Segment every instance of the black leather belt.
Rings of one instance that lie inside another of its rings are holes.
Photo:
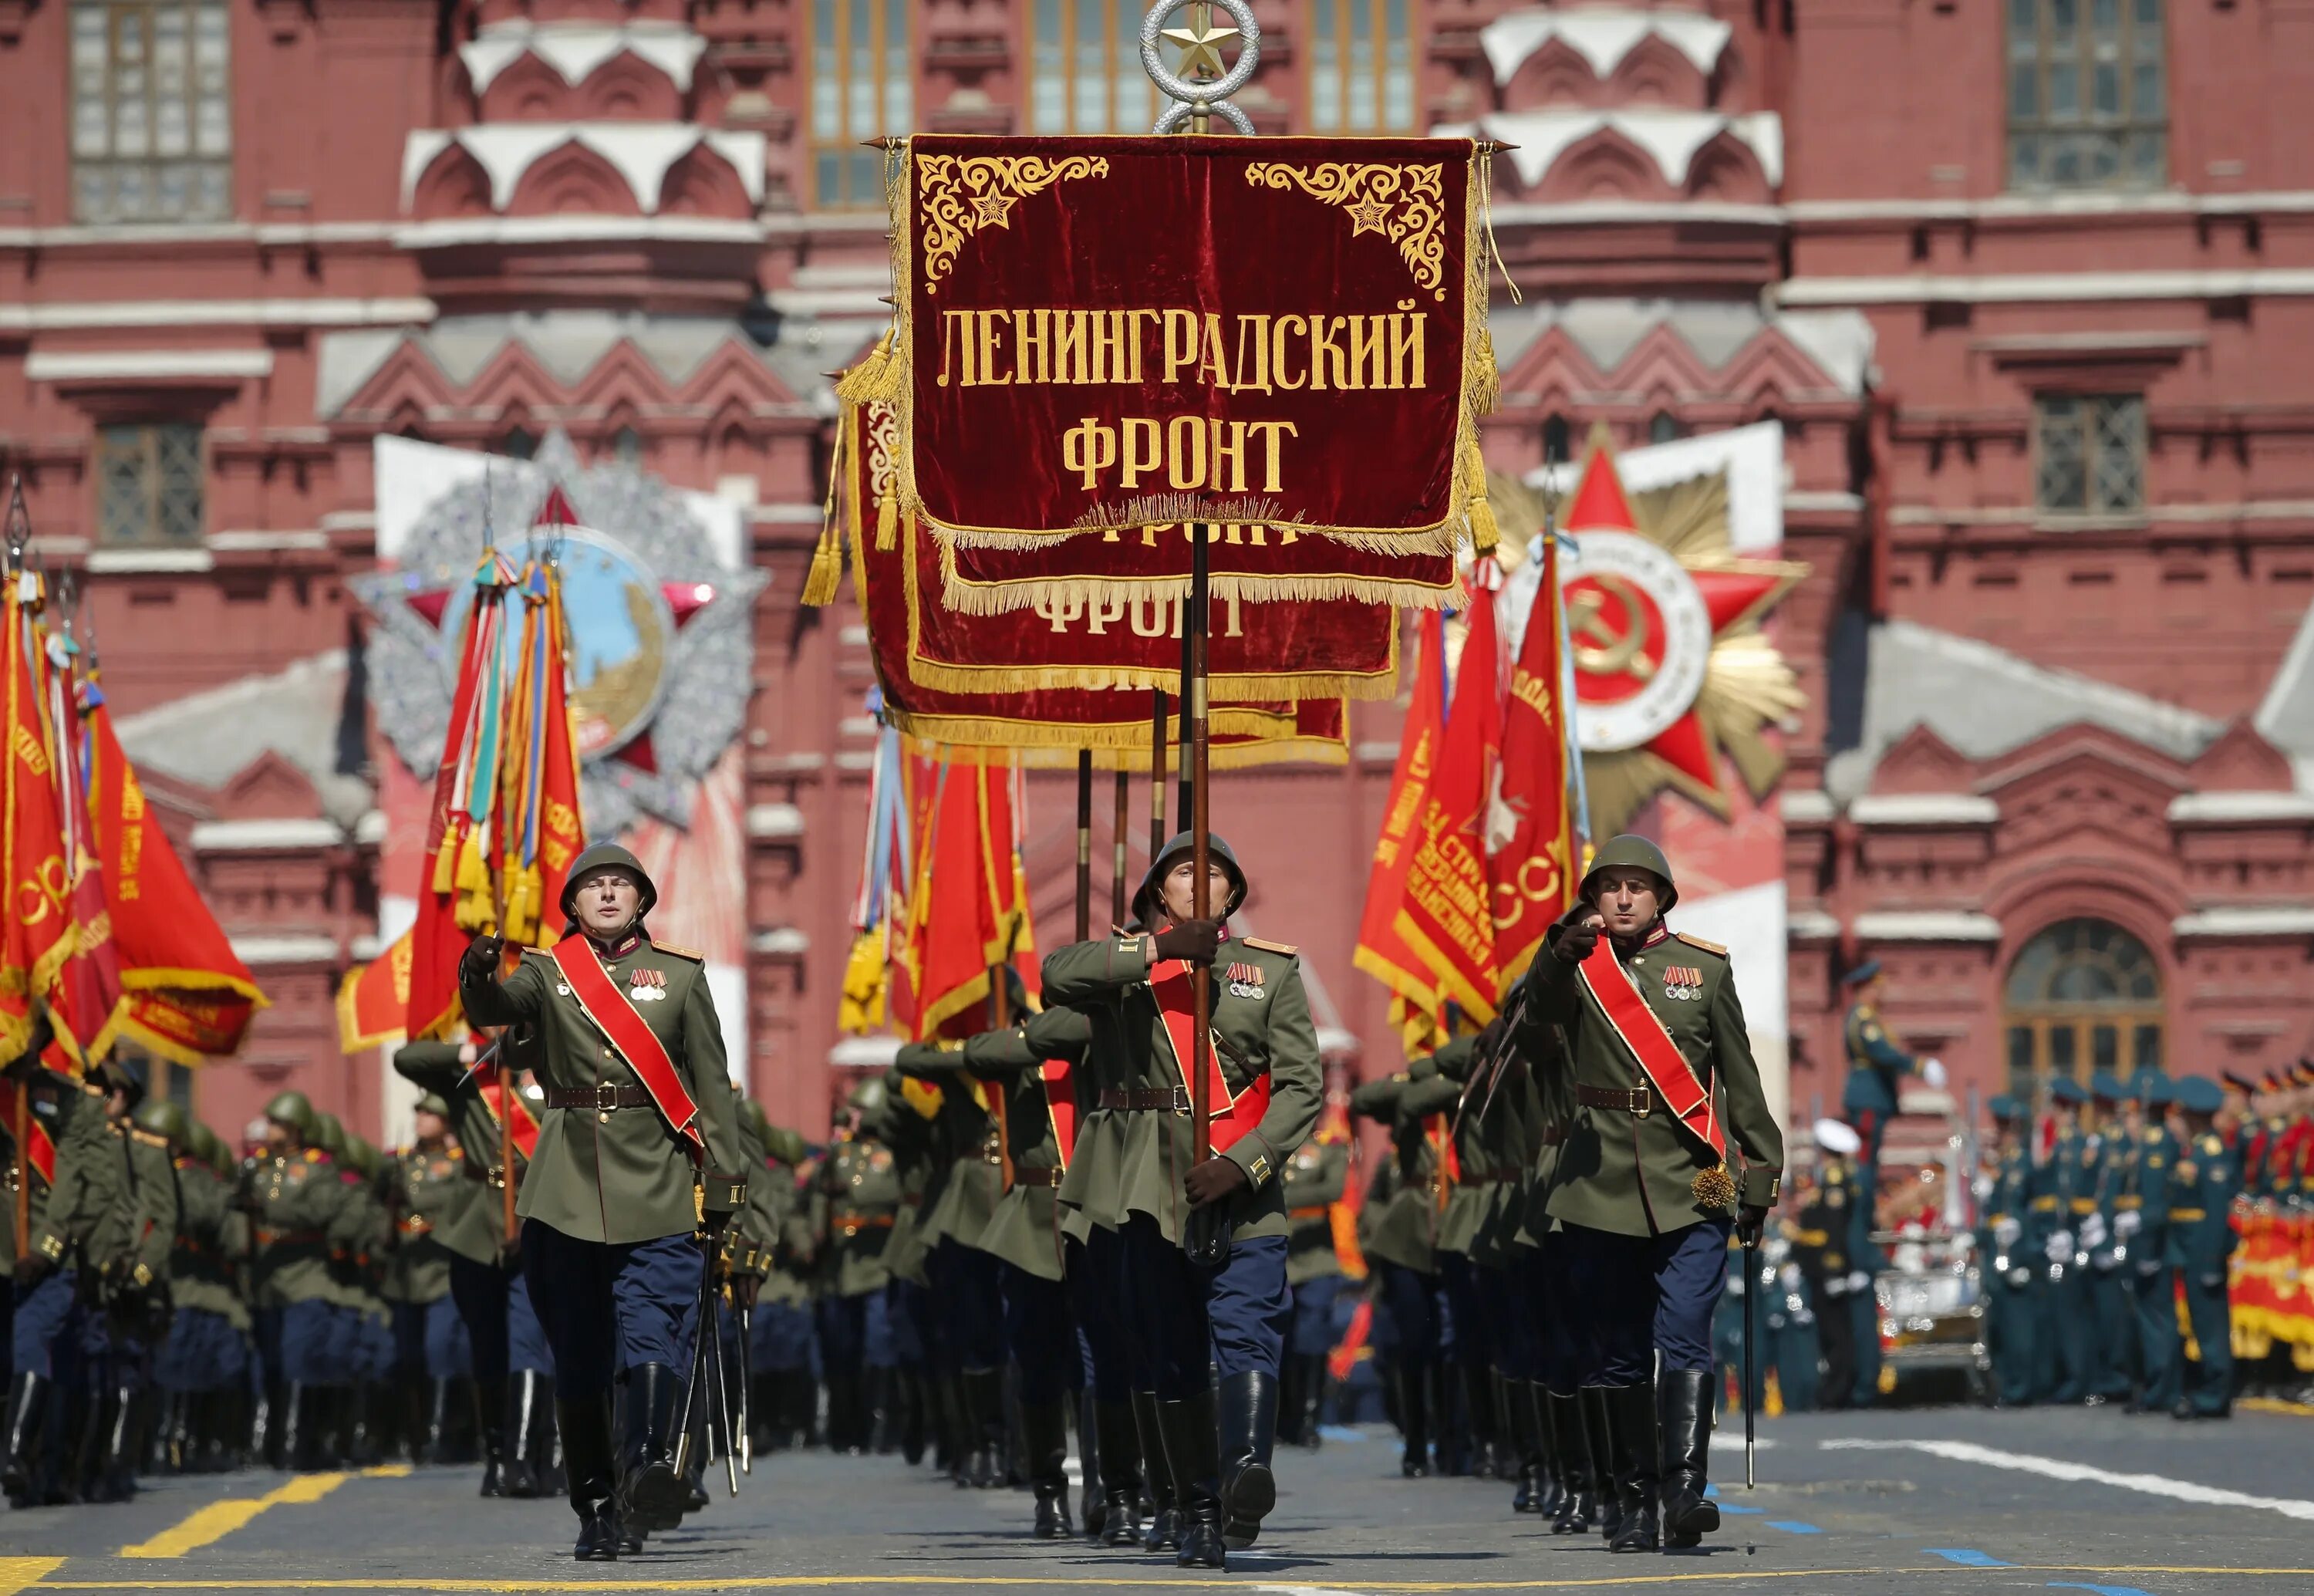
[[[1108,1111],[1161,1111],[1187,1115],[1193,1111],[1190,1095],[1185,1088],[1176,1087],[1170,1089],[1105,1089],[1100,1093],[1100,1108]]]
[[[545,1091],[545,1107],[553,1109],[574,1109],[606,1112],[618,1108],[652,1107],[653,1100],[647,1089],[638,1085],[601,1085],[588,1088],[548,1088]]]
[[[1013,1175],[1013,1183],[1016,1186],[1049,1187],[1057,1188],[1063,1182],[1064,1173],[1062,1169],[1050,1168],[1029,1168],[1016,1167]]]
[[[1644,1117],[1654,1110],[1656,1102],[1656,1096],[1650,1089],[1612,1089],[1596,1087],[1577,1082],[1575,1088],[1577,1101],[1585,1107],[1619,1110]]]

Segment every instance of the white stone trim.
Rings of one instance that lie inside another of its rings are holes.
[[[186,575],[204,573],[214,569],[215,559],[209,548],[92,548],[86,555],[86,569],[91,575]]]
[[[702,36],[681,22],[639,20],[617,24],[579,21],[531,22],[527,21],[500,22],[481,26],[476,38],[457,48],[476,94],[483,93],[503,71],[526,53],[539,57],[570,85],[577,86],[605,62],[622,53],[635,55],[660,71],[682,93],[690,92],[696,65],[707,45]]]
[[[802,812],[797,806],[788,803],[768,803],[751,806],[746,813],[746,832],[750,840],[784,840],[800,838],[805,833],[805,821]]]
[[[369,963],[383,955],[390,945],[378,932],[369,932],[355,935],[349,946],[349,957],[354,963]]]
[[[354,842],[362,845],[380,845],[385,841],[389,833],[388,817],[382,809],[374,808],[365,812],[357,821],[351,833]]]
[[[1901,274],[1876,277],[1794,278],[1771,287],[1769,293],[1777,304],[1788,306],[1851,306],[1869,304],[2116,302],[2314,295],[2314,267],[2224,270],[2101,271],[1993,274],[1974,277],[1926,274]]]
[[[766,143],[763,134],[710,128],[689,123],[611,121],[595,122],[485,123],[455,130],[417,129],[406,136],[401,193],[405,208],[411,203],[418,182],[446,147],[455,144],[473,155],[491,179],[493,209],[504,210],[525,173],[541,158],[570,143],[578,143],[603,158],[621,174],[647,216],[657,211],[667,172],[702,143],[732,166],[752,204],[762,202]]]
[[[2274,906],[2231,906],[2205,909],[2178,917],[2173,923],[2173,932],[2180,938],[2287,936],[2314,936],[2314,905],[2302,904]]]
[[[375,242],[390,237],[391,224],[365,222],[331,223],[128,224],[82,225],[40,227],[0,227],[0,249],[103,248],[142,244],[171,250],[197,244],[248,242],[289,247],[321,244]]]
[[[2142,192],[2096,191],[2000,196],[1974,200],[1912,198],[1794,201],[1787,207],[1793,221],[1799,224],[1877,221],[1897,224],[1939,221],[2036,220],[2089,217],[2106,219],[2138,216],[2193,216],[2314,212],[2314,190],[2198,194],[2169,190]]]
[[[1862,495],[1839,490],[1792,490],[1784,495],[1786,511],[1806,513],[1843,512],[1861,513],[1867,507]]]
[[[1990,915],[1976,912],[1953,911],[1892,911],[1861,913],[1855,917],[1854,930],[1860,942],[1999,942],[2002,934],[2000,921]]]
[[[357,327],[430,322],[437,312],[434,301],[423,296],[369,298],[334,297],[223,300],[211,299],[79,301],[0,304],[0,330],[21,331],[71,331],[168,326]]]
[[[230,939],[231,949],[243,964],[251,968],[314,963],[334,963],[341,957],[340,945],[334,938],[314,934],[260,934],[234,935]]]
[[[1683,185],[1696,151],[1724,132],[1753,149],[1771,188],[1781,186],[1783,140],[1780,116],[1771,111],[1737,115],[1650,108],[1614,110],[1576,109],[1487,113],[1475,125],[1443,126],[1433,130],[1441,137],[1487,137],[1517,146],[1508,153],[1523,185],[1530,189],[1541,181],[1565,150],[1602,129],[1612,128],[1649,154],[1669,183]]]
[[[1674,46],[1705,76],[1712,73],[1733,31],[1728,22],[1688,12],[1644,11],[1607,4],[1568,9],[1526,9],[1503,15],[1479,31],[1478,37],[1499,85],[1506,84],[1524,63],[1555,39],[1563,40],[1585,58],[1599,79],[1609,78],[1632,49],[1651,35]]]
[[[1829,823],[1837,817],[1838,807],[1831,795],[1819,789],[1787,789],[1780,794],[1780,815],[1786,823],[1817,824]]]
[[[1564,204],[1515,201],[1491,206],[1491,216],[1497,227],[1558,227],[1711,223],[1753,225],[1765,229],[1780,228],[1787,222],[1782,207],[1714,201],[1674,202],[1610,200],[1585,200]]]
[[[203,541],[209,551],[224,553],[294,551],[326,551],[331,545],[327,533],[317,530],[266,531],[262,530],[225,530],[209,533]]]
[[[1849,805],[1849,816],[1859,824],[1897,826],[1982,825],[1996,823],[2000,816],[1998,802],[1991,798],[1962,793],[1873,794],[1858,795]]]
[[[1787,937],[1789,941],[1821,941],[1837,939],[1842,928],[1837,917],[1822,910],[1801,909],[1789,911],[1787,919]]]
[[[2236,822],[2314,822],[2314,793],[2284,791],[2215,790],[2184,794],[2172,800],[2168,810],[2168,819],[2176,824],[2205,824]]]
[[[901,1039],[895,1036],[879,1035],[876,1036],[847,1037],[837,1042],[827,1055],[827,1063],[835,1069],[883,1070],[892,1065],[902,1045]]]
[[[397,230],[393,239],[397,247],[408,250],[492,245],[633,241],[702,243],[760,244],[764,237],[763,225],[750,219],[684,216],[641,216],[552,215],[518,217],[462,218],[408,225]]]
[[[215,853],[333,847],[345,840],[345,832],[334,823],[319,817],[199,822],[190,830],[192,847],[199,852]]]
[[[28,381],[40,382],[128,380],[202,377],[245,379],[269,376],[275,363],[270,349],[110,349],[105,350],[31,351],[25,358],[24,374]]]
[[[1362,1042],[1355,1033],[1338,1026],[1321,1026],[1317,1027],[1316,1036],[1321,1056],[1328,1059],[1354,1056],[1362,1052]]]
[[[791,957],[802,955],[808,950],[809,939],[806,933],[793,927],[778,927],[757,931],[751,934],[749,945],[751,952],[760,955],[774,957]]]

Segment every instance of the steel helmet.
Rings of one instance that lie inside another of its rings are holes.
[[[574,904],[579,886],[590,876],[607,869],[616,869],[631,876],[638,886],[640,895],[635,919],[640,923],[657,904],[656,886],[639,860],[630,850],[615,842],[599,842],[586,849],[570,869],[564,886],[559,905],[567,919],[576,921]]]
[[[1588,902],[1594,902],[1594,880],[1604,870],[1616,867],[1641,869],[1656,876],[1664,885],[1658,913],[1667,913],[1677,901],[1678,894],[1668,860],[1654,842],[1636,834],[1625,833],[1612,838],[1597,850],[1578,886],[1578,896]]]
[[[1174,864],[1193,852],[1193,833],[1186,831],[1176,833],[1163,844],[1152,861],[1133,898],[1133,913],[1145,924],[1153,924],[1153,915],[1158,883]],[[1242,904],[1249,889],[1248,878],[1228,843],[1218,833],[1208,833],[1209,857],[1221,867],[1232,887],[1226,904],[1214,906],[1214,919],[1228,920]]]
[[[308,1142],[315,1139],[318,1120],[309,1100],[301,1091],[288,1090],[278,1094],[264,1108],[264,1119],[288,1126]]]

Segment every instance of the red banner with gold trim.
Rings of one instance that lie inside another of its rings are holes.
[[[37,617],[45,596],[40,577],[29,572],[7,579],[0,607],[0,736],[6,743],[0,754],[0,862],[7,870],[7,901],[0,918],[0,1054],[11,1059],[22,1050],[33,1026],[33,1004],[51,1000],[62,968],[78,946],[61,812],[57,769],[46,712],[47,660]]]
[[[1483,484],[1475,422],[1494,400],[1479,223],[1485,161],[1470,139],[920,137],[896,146],[892,199],[897,317],[893,338],[842,389],[847,399],[887,399],[901,406],[899,509],[981,542],[1040,539],[1094,529],[1197,521],[1296,526],[1391,552],[1448,552]]]

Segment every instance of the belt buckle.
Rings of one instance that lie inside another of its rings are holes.
[[[1177,1086],[1170,1089],[1172,1095],[1171,1114],[1177,1117],[1189,1118],[1193,1112],[1193,1100],[1187,1088]]]
[[[1642,1119],[1647,1118],[1652,1110],[1652,1095],[1643,1089],[1632,1091],[1630,1111],[1636,1118]]]
[[[596,1096],[596,1104],[599,1123],[607,1124],[613,1112],[618,1107],[618,1089],[614,1084],[598,1083],[595,1089]]]

